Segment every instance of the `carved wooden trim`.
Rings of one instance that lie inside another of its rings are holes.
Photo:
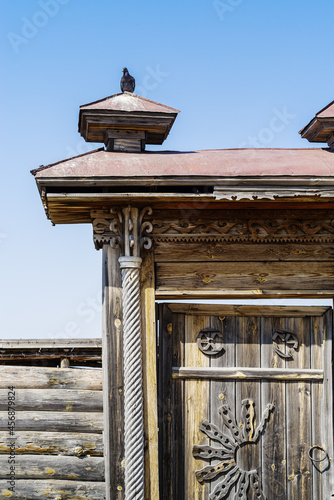
[[[153,240],[160,242],[212,242],[217,241],[258,243],[287,242],[334,242],[334,218],[326,220],[302,219],[285,218],[248,219],[234,218],[215,219],[211,220],[205,219],[182,219],[176,222],[157,220],[152,220],[153,228]]]
[[[242,447],[251,443],[255,444],[263,433],[274,409],[274,403],[267,404],[258,427],[255,427],[255,402],[250,399],[244,399],[241,404],[241,409],[239,422],[237,422],[230,408],[227,404],[221,406],[218,411],[222,418],[224,429],[228,428],[228,434],[220,430],[216,425],[204,419],[199,428],[207,437],[213,441],[215,446],[194,444],[193,451],[193,457],[203,460],[215,458],[221,461],[216,465],[209,465],[195,472],[196,478],[201,483],[220,478],[213,491],[208,497],[212,500],[223,500],[229,497],[231,488],[235,486],[237,490],[236,498],[246,499],[248,490],[254,498],[265,499],[262,489],[258,473],[260,465],[252,470],[244,470],[238,459],[238,451],[242,452]]]
[[[140,256],[140,252],[142,248],[147,250],[151,248],[152,244],[152,239],[149,234],[153,231],[153,226],[149,218],[153,210],[149,207],[145,207],[141,210],[130,206],[124,208],[118,207],[114,207],[109,210],[92,210],[91,213],[93,229],[93,238],[96,249],[101,249],[104,244],[110,244],[114,248],[118,245],[121,249],[122,254],[129,256]]]
[[[334,210],[308,211],[304,210],[294,211],[293,215],[288,211],[273,210],[264,218],[265,211],[257,210],[193,210],[192,208],[181,210],[156,211],[155,219],[151,218],[152,210],[147,207],[140,211],[140,225],[135,229],[141,231],[141,245],[145,248],[150,248],[152,242],[163,243],[176,243],[180,242],[193,243],[210,242],[262,243],[334,243]],[[123,245],[122,235],[125,223],[124,210],[118,207],[107,210],[91,210],[95,246],[98,250],[105,242],[114,245]]]

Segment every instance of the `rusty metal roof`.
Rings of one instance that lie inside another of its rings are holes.
[[[128,92],[118,93],[94,102],[80,106],[80,110],[98,110],[113,111],[136,112],[145,112],[168,113],[179,113],[180,111],[171,107],[167,106],[132,93]]]
[[[263,176],[334,176],[334,152],[328,149],[311,148],[307,149],[242,149],[208,150],[184,152],[177,152],[171,151],[134,153],[108,152],[102,148],[94,151],[33,170],[32,172],[36,179],[42,182],[47,179],[78,179],[121,178],[155,177],[166,178],[171,176],[176,177],[210,176],[214,177]]]

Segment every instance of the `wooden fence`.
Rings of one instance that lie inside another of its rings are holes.
[[[0,499],[40,500],[44,499],[65,500],[101,500],[105,498],[103,442],[102,374],[101,357],[101,340],[34,341],[0,341]]]

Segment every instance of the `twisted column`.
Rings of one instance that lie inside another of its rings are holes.
[[[124,393],[125,461],[125,500],[144,500],[144,448],[143,401],[143,392],[141,330],[140,289],[140,270],[142,259],[137,256],[127,256],[118,258],[122,274],[123,318]]]

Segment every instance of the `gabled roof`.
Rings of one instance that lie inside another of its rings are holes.
[[[173,113],[179,113],[180,111],[171,107],[167,106],[132,93],[127,92],[112,95],[108,97],[80,106],[80,110],[104,110],[108,111],[141,112]]]
[[[333,147],[334,141],[334,101],[333,101],[316,113],[315,117],[302,129],[298,132],[300,133],[302,138],[306,138],[310,142],[320,142],[327,143],[331,147]]]
[[[334,101],[333,101],[330,103],[322,109],[317,113],[316,114],[317,117],[326,118],[333,118],[334,116]]]
[[[311,148],[307,149],[238,149],[210,150],[183,152],[172,151],[132,153],[108,152],[102,148],[94,151],[33,170],[33,174],[40,183],[48,179],[75,179],[82,184],[89,179],[97,182],[102,178],[140,178],[197,177],[213,177],[282,176],[334,176],[334,153],[328,149]]]

